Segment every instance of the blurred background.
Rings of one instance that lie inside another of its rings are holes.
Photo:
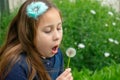
[[[62,14],[63,20],[63,29],[64,33],[63,40],[61,46],[60,46],[63,53],[65,64],[65,69],[67,65],[68,58],[66,55],[66,50],[70,47],[75,48],[75,49],[77,53],[75,57],[71,58],[70,68],[71,67],[72,68],[72,72],[74,77],[74,80],[120,80],[120,31],[120,0],[52,0],[55,4],[60,10]],[[25,0],[1,0],[0,3],[0,45],[1,47],[4,43],[5,38],[7,31],[9,23],[18,11],[19,7]]]

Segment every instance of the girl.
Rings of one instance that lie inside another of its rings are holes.
[[[9,27],[9,29],[7,37],[5,44],[1,49],[0,54],[0,80],[73,80],[73,77],[72,77],[70,68],[69,68],[64,71],[63,70],[63,61],[62,54],[59,48],[62,38],[62,33],[63,35],[62,28],[62,22],[59,10],[52,4],[49,1],[45,0],[27,0],[20,8],[19,12],[17,14],[12,21]]]

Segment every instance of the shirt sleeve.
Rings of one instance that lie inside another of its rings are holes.
[[[27,80],[28,70],[28,69],[27,65],[25,61],[22,61],[15,63],[10,71],[7,76],[5,80]]]

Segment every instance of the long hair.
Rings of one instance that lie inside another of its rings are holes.
[[[45,69],[45,68],[41,60],[40,59],[40,55],[37,51],[34,44],[34,39],[36,35],[37,25],[38,27],[38,22],[40,22],[40,15],[38,20],[37,20],[29,18],[26,14],[26,10],[27,4],[28,6],[31,2],[36,1],[41,1],[45,3],[46,3],[46,4],[49,8],[48,10],[53,7],[57,9],[55,6],[48,1],[46,0],[27,0],[20,8],[17,14],[13,19],[9,26],[9,28],[7,36],[5,43],[1,49],[0,52],[0,80],[4,80],[7,75],[11,69],[14,64],[20,59],[20,55],[23,51],[26,55],[26,60],[29,67],[30,65],[29,69],[29,73],[30,72],[28,76],[28,80],[33,80],[34,76],[35,78],[36,73],[37,73],[40,80],[51,80],[50,77]],[[8,66],[9,64],[9,68]]]

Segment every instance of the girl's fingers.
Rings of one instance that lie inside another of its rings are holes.
[[[56,80],[73,80],[72,73],[71,72],[71,68],[67,68]]]
[[[69,73],[66,77],[67,80],[73,80],[72,73]]]
[[[61,75],[61,76],[65,76],[68,75],[69,72],[70,74],[71,68],[67,68]]]

